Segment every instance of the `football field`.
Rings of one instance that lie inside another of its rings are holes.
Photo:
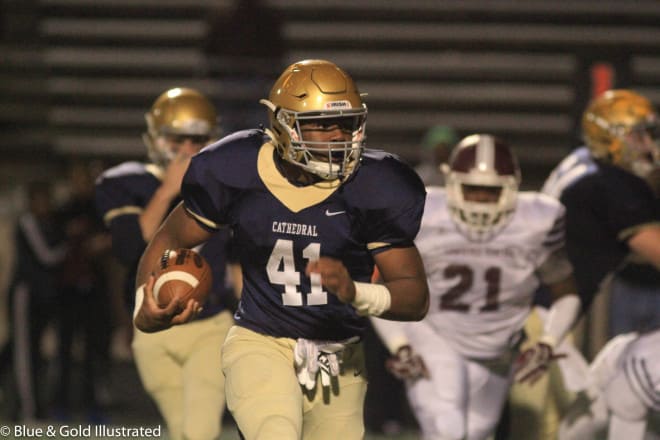
[[[169,438],[155,406],[143,390],[134,366],[131,362],[118,362],[114,364],[111,376],[111,401],[102,414],[95,414],[93,418],[81,405],[74,402],[74,410],[65,418],[58,416],[32,423],[17,424],[9,419],[8,413],[11,397],[5,393],[0,399],[0,440],[9,439],[52,439],[56,440],[67,439],[158,439],[165,440]],[[420,438],[417,432],[409,431],[396,435],[383,435],[367,432],[364,440],[416,440]],[[238,431],[230,417],[225,417],[220,440],[239,440]],[[75,385],[72,391],[74,396],[80,395]]]

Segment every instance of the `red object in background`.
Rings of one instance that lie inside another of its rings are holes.
[[[591,98],[595,98],[607,90],[613,88],[615,73],[613,66],[608,63],[596,63],[591,67],[590,72],[592,88],[592,94]]]

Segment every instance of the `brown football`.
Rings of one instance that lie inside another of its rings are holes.
[[[212,281],[212,273],[209,265],[203,256],[191,249],[180,248],[175,250],[167,249],[161,258],[160,269],[157,274],[153,291],[156,301],[161,307],[165,307],[175,296],[181,299],[181,305],[185,306],[190,298],[198,301],[200,305],[204,304],[210,292]]]

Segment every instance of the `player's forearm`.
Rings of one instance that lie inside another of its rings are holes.
[[[152,238],[162,223],[169,210],[171,204],[174,199],[174,197],[164,191],[164,190],[160,189],[155,192],[139,218],[139,222],[143,238],[145,242],[149,242]]]
[[[644,226],[628,240],[628,246],[636,255],[641,256],[644,261],[655,266],[660,271],[660,225],[656,224]]]
[[[404,248],[393,248],[376,255],[375,260],[379,274],[379,278],[389,293],[389,304],[382,314],[374,315],[387,319],[405,321],[419,321],[426,315],[429,305],[429,292],[423,262],[416,247],[412,246]]]
[[[160,259],[166,249],[175,249],[179,248],[177,241],[174,236],[163,233],[157,233],[145,249],[139,261],[136,276],[136,288],[146,283],[148,276],[152,273],[156,273],[159,267]]]
[[[429,295],[426,277],[420,277],[418,278],[407,278],[386,282],[385,285],[389,290],[391,295],[391,307],[380,316],[385,319],[404,321],[418,321],[424,318],[428,312],[429,304]]]
[[[208,234],[197,227],[196,222],[186,214],[182,204],[179,204],[172,212],[171,214],[149,243],[143,253],[138,266],[136,281],[136,287],[145,283],[150,273],[157,271],[159,266],[160,259],[166,249],[191,248],[208,238]]]
[[[581,302],[576,293],[571,293],[562,296],[554,301],[549,311],[548,317],[544,326],[543,334],[540,340],[555,348],[564,338],[574,325],[579,316]]]

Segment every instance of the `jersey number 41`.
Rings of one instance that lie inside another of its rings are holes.
[[[293,248],[293,240],[278,239],[269,258],[266,269],[270,283],[284,286],[284,291],[282,294],[282,301],[284,306],[323,305],[328,303],[327,292],[323,291],[320,274],[311,274],[310,280],[311,292],[304,294],[300,291],[301,279],[301,272],[296,270]],[[320,243],[310,243],[303,251],[303,258],[309,261],[318,260],[320,256]],[[303,304],[303,295],[306,295],[306,304]]]

